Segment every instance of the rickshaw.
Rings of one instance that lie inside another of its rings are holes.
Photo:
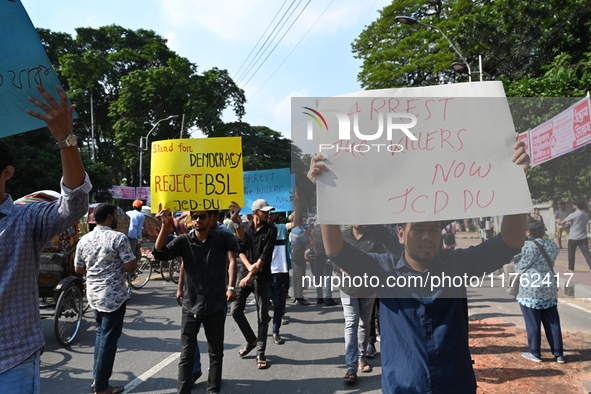
[[[153,259],[152,252],[156,239],[160,230],[160,224],[151,214],[145,213],[145,219],[142,233],[141,248],[142,258],[149,258],[153,263],[153,271],[160,273],[163,279],[168,281],[172,280],[174,283],[178,283],[180,268],[182,261],[180,257],[169,261],[159,261]],[[177,224],[176,219],[175,221],[175,227]]]
[[[40,256],[40,266],[38,284],[40,303],[40,312],[41,318],[53,318],[54,333],[59,345],[66,346],[71,344],[79,331],[84,310],[84,292],[85,287],[82,278],[74,272],[74,253],[80,234],[80,224],[75,224],[52,239],[46,246]],[[16,200],[13,204],[20,205],[35,202],[57,200],[61,194],[50,190],[44,190],[29,194]]]

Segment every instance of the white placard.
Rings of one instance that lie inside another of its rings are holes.
[[[512,147],[516,140],[514,127],[501,82],[477,82],[440,86],[366,91],[337,97],[318,100],[315,116],[327,126],[314,132],[319,153],[327,158],[326,163],[330,170],[318,178],[318,221],[325,224],[369,224],[445,220],[530,212],[532,204],[523,168],[510,161],[514,151]],[[414,141],[403,131],[405,123],[414,137]],[[381,135],[378,131],[380,120],[383,124]],[[396,117],[388,113],[404,114]]]

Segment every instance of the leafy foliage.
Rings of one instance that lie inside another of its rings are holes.
[[[581,97],[591,90],[591,0],[575,0],[567,2],[556,0],[395,0],[381,11],[378,19],[365,28],[352,44],[353,54],[364,62],[358,78],[364,88],[373,89],[433,85],[467,80],[467,76],[454,75],[449,67],[453,61],[461,61],[440,32],[421,25],[406,26],[395,22],[395,16],[408,16],[441,29],[465,56],[475,73],[478,55],[483,55],[483,78],[503,80],[508,97],[528,97],[532,100],[511,101],[516,130],[522,131],[535,127],[573,104],[577,100],[538,99],[542,97]],[[588,197],[591,189],[591,148],[588,146],[528,170],[527,175],[533,199],[558,201]]]
[[[243,116],[245,100],[243,91],[237,87],[226,71],[215,68],[199,73],[196,65],[181,57],[167,47],[166,39],[149,30],[142,29],[132,30],[115,25],[96,28],[77,28],[75,38],[66,33],[54,32],[47,29],[38,29],[39,35],[49,57],[72,102],[76,104],[79,117],[75,126],[75,132],[82,140],[81,149],[95,188],[108,188],[114,184],[138,185],[139,155],[137,149],[129,149],[128,143],[139,145],[140,137],[146,135],[157,121],[178,114],[176,119],[169,123],[161,122],[154,131],[155,139],[179,138],[183,113],[186,127],[197,126],[208,135],[214,134],[215,128],[222,124],[221,115],[226,108],[231,108],[239,118]],[[29,132],[17,137],[24,147],[36,147],[44,141],[48,147],[53,144],[48,134]],[[26,162],[24,168],[17,168],[28,179],[36,179],[40,176]],[[56,175],[49,179],[54,189],[62,172],[56,167]],[[149,175],[149,155],[145,155],[144,172]],[[52,168],[48,165],[42,168]]]
[[[502,76],[510,81],[543,76],[543,66],[550,63],[559,53],[568,53],[576,60],[581,59],[591,43],[590,29],[591,19],[588,0],[563,1],[555,0],[473,0],[421,0],[417,1],[395,0],[381,11],[379,18],[364,29],[351,46],[356,57],[363,60],[363,66],[358,78],[364,88],[374,89],[410,86],[422,86],[468,80],[466,76],[454,75],[450,68],[452,62],[461,61],[440,32],[421,25],[406,26],[395,22],[395,16],[410,16],[424,23],[434,25],[443,31],[458,48],[472,66],[473,72],[477,71],[478,55],[483,55],[485,79],[494,79]]]
[[[244,171],[275,169],[290,167],[291,153],[291,140],[287,139],[277,132],[265,126],[252,126],[244,122],[234,122],[220,126],[220,136],[235,137],[242,137],[243,163],[243,167]]]

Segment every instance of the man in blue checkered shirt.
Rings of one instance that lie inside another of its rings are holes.
[[[58,86],[59,103],[40,86],[37,87],[45,102],[29,97],[30,101],[41,109],[41,113],[27,110],[28,114],[45,122],[54,138],[61,157],[63,172],[61,187],[61,197],[55,201],[18,205],[13,205],[13,199],[6,192],[6,183],[14,174],[14,156],[7,144],[0,140],[0,273],[0,354],[0,393],[39,393],[40,371],[40,354],[44,344],[39,312],[38,285],[39,259],[43,248],[52,238],[77,222],[88,210],[88,193],[92,187],[84,169],[77,145],[77,138],[72,134],[74,105],[69,106],[65,92]]]

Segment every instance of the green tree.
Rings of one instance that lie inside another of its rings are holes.
[[[242,137],[243,165],[244,171],[249,171],[273,169],[285,168],[290,167],[291,155],[291,140],[284,137],[280,133],[265,126],[253,126],[244,122],[234,122],[223,125],[219,130],[220,136],[229,137]]]
[[[77,28],[75,39],[65,33],[55,32],[45,29],[38,29],[39,35],[58,76],[68,91],[69,98],[77,105],[78,118],[75,131],[82,141],[81,147],[84,157],[89,160],[89,168],[96,167],[100,174],[107,174],[112,184],[138,185],[139,156],[137,150],[128,148],[127,143],[138,144],[141,136],[146,134],[155,122],[171,115],[180,115],[170,124],[160,123],[154,133],[157,138],[178,138],[183,113],[186,127],[196,126],[211,135],[221,122],[221,112],[230,106],[240,118],[244,113],[244,94],[234,83],[226,71],[215,68],[198,74],[196,65],[181,57],[167,47],[166,39],[149,30],[142,29],[132,30],[114,25],[97,28]],[[148,155],[144,155],[147,161],[143,166],[149,174]],[[95,121],[91,122],[91,110]],[[31,138],[27,132],[24,139]]]
[[[591,53],[586,53],[581,61],[573,61],[573,57],[569,54],[561,54],[556,57],[551,64],[544,66],[545,73],[542,77],[524,79],[512,83],[506,82],[505,87],[510,103],[517,102],[512,108],[518,108],[518,112],[513,114],[516,130],[523,131],[534,128],[572,105],[591,90]],[[534,199],[542,201],[567,201],[581,198],[588,200],[591,194],[591,145],[581,148],[532,168],[528,170],[527,175],[530,190]]]
[[[221,113],[229,105],[233,105],[235,114],[240,117],[244,114],[245,99],[242,90],[238,89],[225,70],[213,69],[198,75],[196,66],[183,57],[170,58],[166,66],[156,67],[145,70],[137,70],[122,78],[122,88],[118,97],[110,106],[110,116],[116,120],[113,126],[114,139],[118,147],[124,147],[129,143],[138,144],[141,137],[145,135],[158,120],[174,115],[179,117],[168,123],[160,123],[154,131],[152,140],[180,138],[182,115],[185,115],[184,128],[198,127],[207,134],[215,134],[215,128],[221,124]],[[125,179],[135,179],[138,158],[137,151],[128,149],[120,149],[120,156],[127,165]],[[146,160],[143,166],[146,177],[149,173],[149,154],[144,156]],[[224,87],[233,92],[231,97],[226,95]]]
[[[589,47],[591,19],[588,0],[563,1],[555,0],[473,0],[417,0],[396,0],[382,10],[378,19],[365,28],[352,45],[354,56],[364,61],[358,78],[363,87],[370,89],[433,85],[468,79],[453,74],[449,67],[453,61],[461,61],[445,39],[439,32],[420,25],[408,26],[396,24],[395,16],[410,16],[439,28],[455,43],[475,71],[479,55],[483,55],[485,79],[492,79],[503,76],[511,81],[527,77],[539,77],[543,75],[543,66],[550,63],[558,53],[570,53],[576,60],[581,59]]]

